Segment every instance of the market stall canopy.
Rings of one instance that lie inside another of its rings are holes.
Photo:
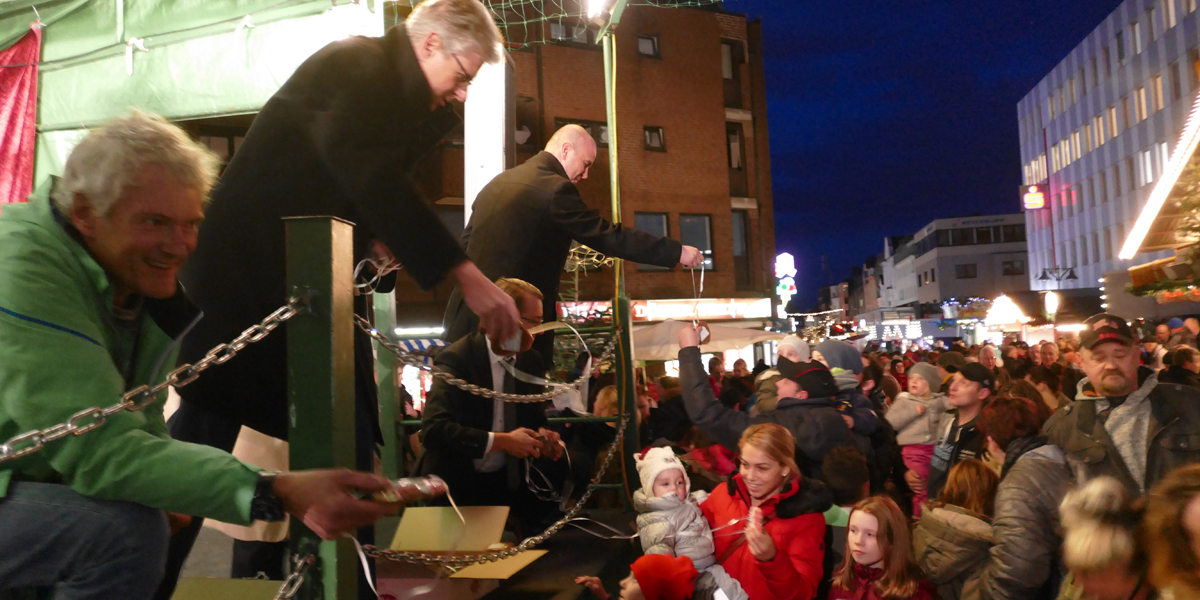
[[[635,329],[632,336],[634,348],[634,359],[640,361],[665,360],[675,360],[679,357],[678,334],[681,327],[692,324],[679,321],[667,320],[652,326]],[[766,331],[759,329],[747,329],[731,326],[706,323],[711,335],[709,341],[700,347],[702,352],[718,352],[743,348],[759,342],[784,338],[785,334]]]

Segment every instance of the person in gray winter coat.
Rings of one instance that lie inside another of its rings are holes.
[[[635,510],[639,513],[636,523],[644,554],[664,554],[674,556],[688,556],[699,571],[715,564],[713,533],[699,506],[707,497],[707,493],[699,491],[689,494],[690,482],[682,463],[669,447],[656,447],[634,457],[643,487],[633,494]]]
[[[1072,481],[1072,474],[1061,449],[1048,443],[1039,433],[1037,412],[1031,402],[1023,398],[1001,397],[992,401],[981,414],[978,425],[990,455],[1003,466],[996,496],[993,523],[993,546],[980,578],[981,597],[991,600],[1050,600],[1056,597],[1064,571],[1061,562],[1060,505]]]

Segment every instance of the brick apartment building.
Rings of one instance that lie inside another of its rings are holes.
[[[623,223],[674,238],[706,251],[709,258],[703,296],[707,299],[765,299],[743,323],[756,327],[768,321],[772,301],[775,245],[760,23],[721,10],[718,5],[701,8],[631,6],[622,16],[616,39],[620,179]],[[522,34],[546,41],[511,50],[515,73],[517,164],[535,155],[558,127],[576,122],[589,130],[598,143],[598,155],[587,180],[578,184],[584,201],[611,219],[608,146],[602,50],[595,42],[596,27],[566,20],[542,24],[541,34],[512,27],[505,33],[515,46]],[[447,226],[459,233],[463,226],[463,150],[461,137],[450,136],[419,171],[423,190],[435,202]],[[634,300],[692,299],[692,276],[685,270],[630,265],[627,271],[627,294]],[[447,283],[425,293],[403,277],[397,291],[399,324],[404,327],[440,326],[443,309],[453,288]],[[608,300],[613,296],[611,267],[582,276],[578,295],[581,301]]]

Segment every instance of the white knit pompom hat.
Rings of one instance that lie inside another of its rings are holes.
[[[648,450],[644,453],[635,455],[635,461],[644,494],[649,497],[653,497],[653,485],[658,475],[664,471],[671,469],[679,469],[682,473],[688,491],[690,494],[690,480],[682,463],[671,449],[666,447],[656,447]]]

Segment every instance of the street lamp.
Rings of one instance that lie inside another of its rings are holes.
[[[1067,280],[1077,280],[1078,278],[1073,267],[1052,267],[1050,268],[1044,268],[1039,278],[1040,281],[1048,281],[1052,280],[1060,282]]]

